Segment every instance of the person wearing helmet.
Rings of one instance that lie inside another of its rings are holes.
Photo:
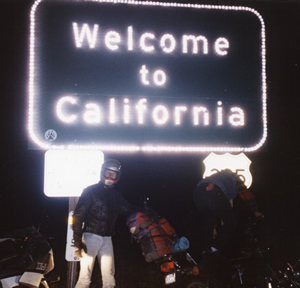
[[[76,206],[73,216],[73,229],[75,252],[76,256],[80,258],[80,271],[79,278],[76,284],[75,288],[86,288],[90,286],[92,273],[96,256],[97,256],[102,277],[103,288],[111,288],[115,287],[115,279],[114,252],[111,238],[114,232],[116,220],[119,214],[129,215],[131,213],[139,211],[140,209],[128,203],[118,191],[114,187],[119,180],[121,175],[121,164],[116,159],[109,159],[103,162],[101,170],[100,180],[97,184],[89,186],[83,190],[82,194]]]
[[[106,160],[103,165],[102,165],[100,178],[106,187],[111,188],[117,183],[120,178],[121,174],[121,165],[118,160],[110,159],[108,160]]]

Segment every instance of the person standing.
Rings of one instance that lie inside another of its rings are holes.
[[[237,227],[237,218],[231,204],[233,199],[239,195],[245,202],[255,217],[263,217],[263,215],[259,210],[254,195],[250,192],[237,174],[228,169],[216,173],[200,181],[193,193],[193,200],[200,213],[202,221],[203,235],[203,240],[204,252],[215,252],[217,251],[221,253],[227,249],[234,232]],[[222,219],[222,224],[214,240],[213,238],[213,234],[217,216]]]
[[[119,214],[129,215],[129,214],[137,211],[136,207],[128,203],[118,191],[114,187],[119,180],[121,175],[121,166],[120,162],[114,159],[108,159],[102,164],[100,180],[97,184],[89,186],[85,188],[76,206],[73,216],[73,234],[75,250],[75,255],[80,258],[80,269],[79,278],[76,284],[75,288],[88,288],[91,282],[91,278],[96,257],[97,256],[102,277],[103,288],[111,288],[115,287],[115,276],[114,253],[112,241],[112,236],[114,232],[116,222]]]

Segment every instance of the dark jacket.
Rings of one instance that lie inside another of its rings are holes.
[[[222,170],[222,171],[211,175],[204,179],[200,180],[200,182],[196,185],[198,186],[204,183],[212,183],[218,185],[222,190],[225,195],[228,199],[229,200],[233,199],[238,195],[237,186],[236,188],[238,177],[238,175],[229,170]]]
[[[237,174],[227,169],[211,175],[211,176],[201,180],[197,185],[198,188],[201,184],[208,183],[212,183],[220,187],[225,195],[229,200],[234,199],[238,194],[253,213],[254,212],[258,211],[258,208],[256,200],[253,194],[249,191],[245,185],[241,180]]]
[[[120,193],[113,188],[106,188],[100,181],[98,184],[92,185],[84,189],[82,194],[76,206],[73,216],[73,222],[74,240],[76,244],[81,240],[83,232],[88,232],[102,236],[112,236],[114,232],[116,222],[119,214],[129,215],[129,214],[137,211],[137,208],[126,201]],[[84,222],[84,228],[81,227]]]

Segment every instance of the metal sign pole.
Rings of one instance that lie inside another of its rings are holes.
[[[68,262],[68,288],[74,288],[76,284],[78,271],[78,262],[72,261],[74,262]]]
[[[79,270],[79,262],[75,261],[69,261],[68,264],[68,271],[67,269],[68,275],[68,288],[74,288],[76,283]],[[77,197],[69,197],[69,213],[75,209],[77,203],[79,198]]]

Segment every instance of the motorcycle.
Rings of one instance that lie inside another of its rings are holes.
[[[49,288],[49,283],[59,281],[59,277],[55,278],[49,274],[54,268],[54,261],[52,248],[45,238],[33,227],[28,227],[7,233],[4,238],[0,239],[0,287],[3,288],[21,287],[42,288]]]
[[[155,221],[148,212],[148,216],[142,212],[133,213],[128,216],[126,221],[133,241],[140,244],[143,256],[148,263],[152,262],[159,266],[164,276],[165,284],[170,287],[187,288],[202,288],[207,287],[216,288],[221,286],[219,285],[214,285],[219,281],[215,279],[209,279],[200,273],[198,265],[192,257],[187,251],[189,247],[189,242],[187,238],[183,237],[179,238],[174,229],[166,219],[162,217],[158,217]]]
[[[293,265],[286,263],[279,268],[274,266],[270,260],[271,248],[265,248],[261,247],[255,233],[256,228],[263,218],[255,218],[249,216],[244,235],[246,239],[245,243],[247,244],[245,247],[235,250],[228,259],[233,268],[232,279],[233,280],[232,285],[233,288],[246,287],[278,288],[300,288],[300,259]]]
[[[300,259],[298,259],[298,260],[293,266],[289,263],[284,264],[281,268],[276,270],[273,277],[272,287],[281,288],[299,288],[300,286],[300,265],[297,265],[300,263]]]
[[[176,282],[180,281],[181,283],[183,277],[187,275],[199,275],[199,270],[197,264],[190,254],[185,251],[173,253],[165,255],[155,262],[159,266],[161,271],[164,275],[166,285],[172,285],[174,286]]]

